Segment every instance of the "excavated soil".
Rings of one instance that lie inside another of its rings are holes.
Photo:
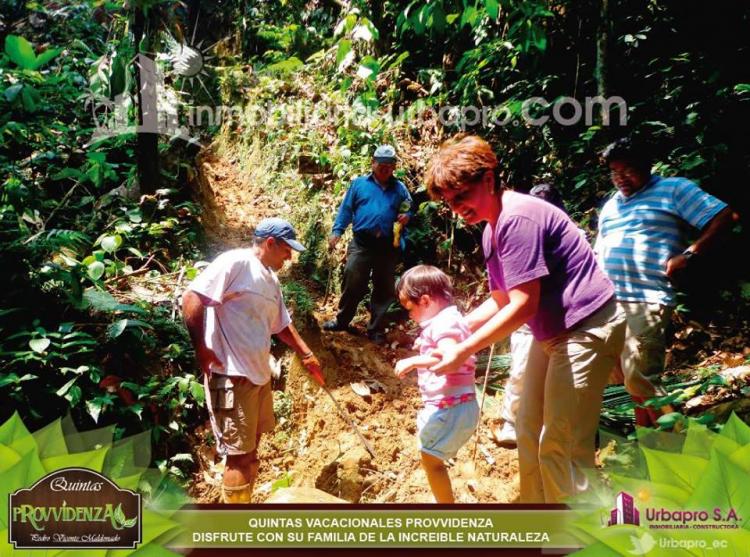
[[[370,455],[323,389],[309,379],[297,358],[281,351],[281,378],[274,380],[274,397],[278,423],[274,432],[264,435],[258,452],[262,462],[253,500],[263,502],[279,487],[296,486],[315,487],[350,502],[369,503],[425,503],[433,501],[416,445],[416,415],[421,405],[414,375],[403,382],[393,375],[393,362],[410,354],[408,348],[416,335],[416,329],[408,329],[409,324],[402,323],[389,332],[387,347],[377,346],[363,336],[364,312],[355,322],[360,334],[322,332],[318,325],[335,314],[335,300],[324,301],[322,293],[316,301],[315,322],[297,325],[302,335],[321,360],[330,392],[344,411],[351,417],[374,449],[375,457]],[[237,171],[237,161],[225,153],[220,154],[208,149],[199,158],[198,190],[204,210],[204,224],[215,253],[241,245],[247,241],[249,226],[264,217],[285,214],[286,200],[266,196],[249,175]],[[491,430],[498,425],[498,401],[489,396],[478,432],[460,452],[449,468],[457,503],[512,503],[518,499],[517,451],[500,448],[492,441]],[[208,442],[195,450],[200,469],[195,476],[191,491],[197,502],[217,502],[223,465],[209,445],[208,427],[204,426],[197,434]],[[365,383],[372,393],[364,396],[353,391],[351,383]]]

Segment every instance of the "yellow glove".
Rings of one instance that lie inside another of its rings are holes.
[[[403,226],[400,221],[396,221],[393,226],[393,247],[397,249],[400,245],[400,239],[401,233]]]

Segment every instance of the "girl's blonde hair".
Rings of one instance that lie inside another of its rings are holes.
[[[413,302],[418,301],[423,295],[427,295],[433,298],[440,298],[449,303],[453,303],[453,289],[452,282],[449,276],[436,267],[429,265],[419,265],[409,269],[402,275],[397,284],[396,290],[399,298],[403,297]]]

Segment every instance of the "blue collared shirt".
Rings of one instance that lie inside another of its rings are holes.
[[[388,185],[384,190],[376,181],[371,172],[367,175],[355,178],[347,191],[339,209],[333,228],[333,236],[341,236],[351,223],[355,233],[367,233],[374,236],[387,237],[393,235],[393,225],[401,211],[399,210],[402,202],[407,201],[411,204],[411,197],[405,185],[393,177]]]
[[[701,230],[728,205],[699,188],[696,184],[685,178],[652,175],[648,183],[640,190],[627,197],[617,191],[604,205],[599,218],[599,233],[595,248],[601,265],[614,284],[617,298],[622,301],[657,303],[670,306],[675,305],[675,292],[666,274],[666,263],[672,257],[682,252],[688,245],[688,225]]]

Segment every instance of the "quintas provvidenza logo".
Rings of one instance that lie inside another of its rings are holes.
[[[34,484],[31,488],[19,490],[9,496],[9,540],[16,549],[57,548],[135,548],[141,541],[141,496],[129,490],[121,489],[106,477],[92,470],[83,468],[66,468],[49,474]]]

